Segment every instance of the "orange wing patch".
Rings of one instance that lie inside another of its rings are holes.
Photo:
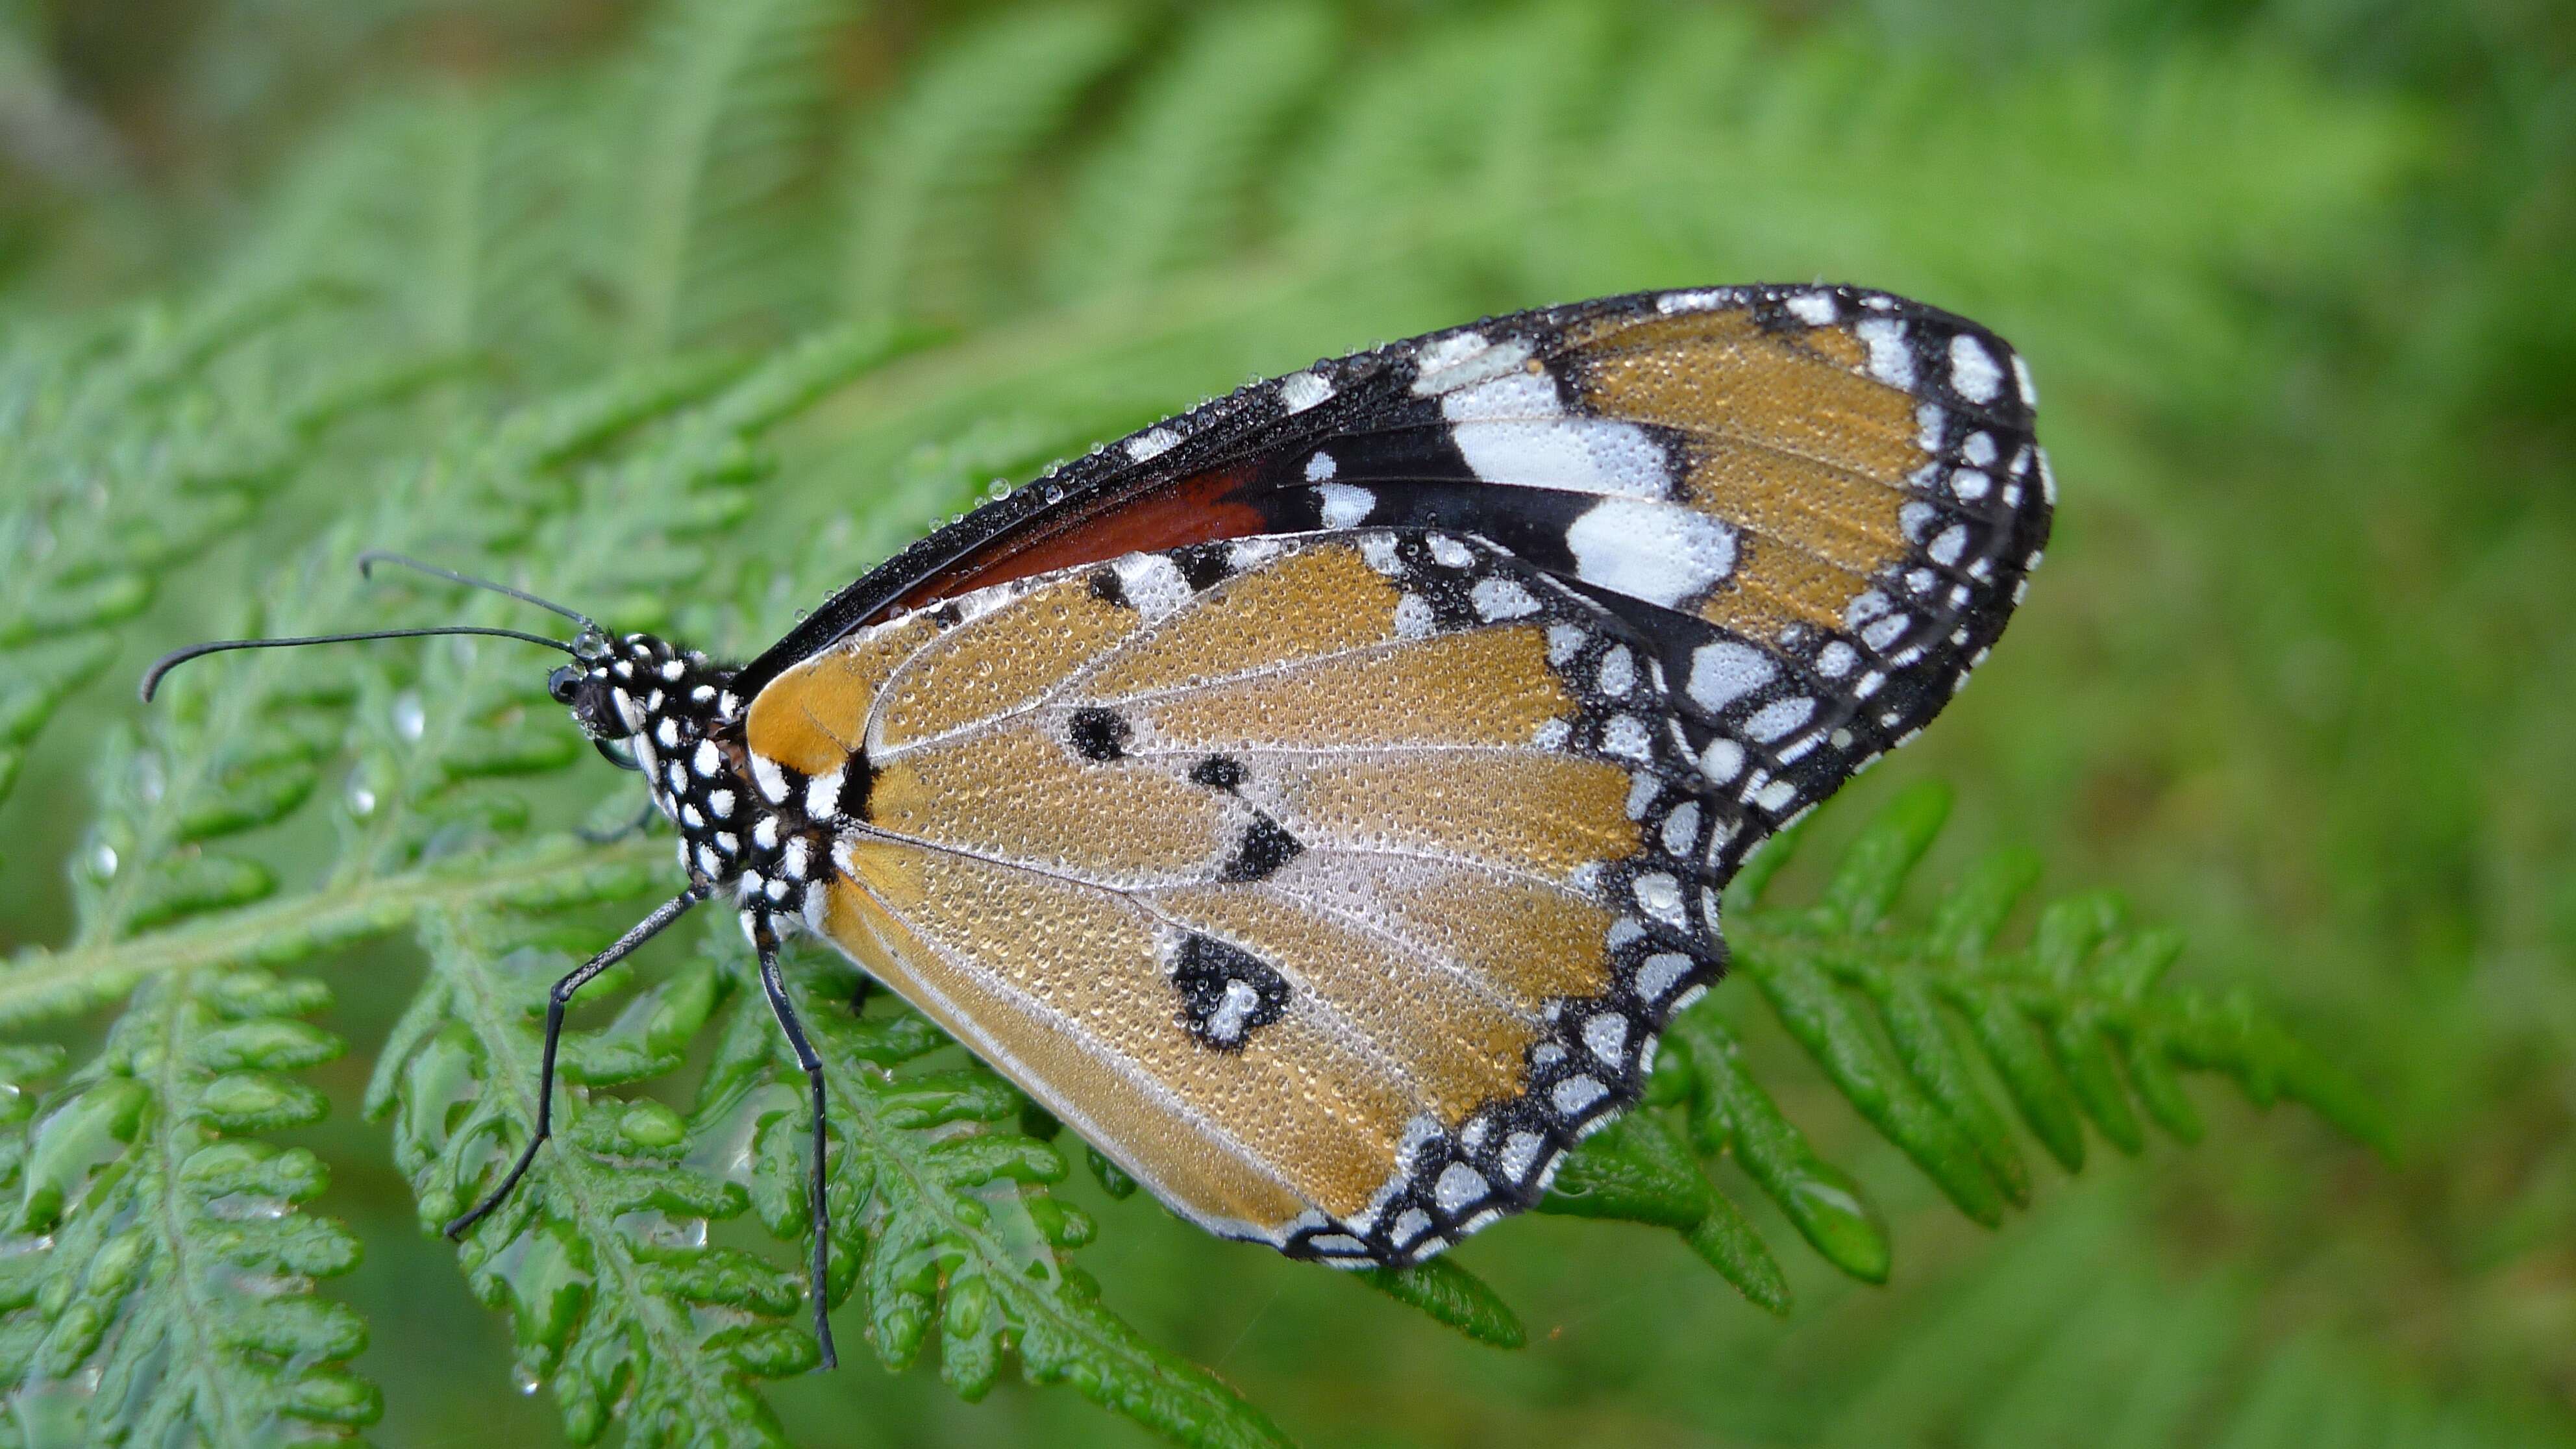
[[[1321,657],[1198,688],[1171,692],[1133,711],[1151,725],[1154,739],[1175,750],[1240,747],[1322,749],[1431,744],[1500,747],[1527,745],[1544,725],[1570,721],[1576,701],[1546,665],[1543,631],[1514,626]]]
[[[860,746],[862,729],[886,677],[896,665],[936,638],[940,627],[928,614],[912,614],[855,636],[843,646],[809,658],[784,674],[750,702],[745,731],[755,753],[808,776],[823,776],[840,769]]]
[[[1734,529],[1739,542],[1732,575],[1697,606],[1701,616],[1748,638],[1770,640],[1794,625],[1835,628],[1875,573],[1904,558],[1911,547],[1899,513],[1912,496],[1902,483],[1934,456],[1922,446],[1913,396],[1869,372],[1870,346],[1854,329],[1830,325],[1799,331],[1765,330],[1746,308],[1607,318],[1577,331],[1568,352],[1570,380],[1586,407],[1600,416],[1658,425],[1689,440],[1681,471],[1683,500]]]
[[[1111,591],[1083,572],[1013,596],[1006,620],[985,614],[964,618],[903,660],[901,672],[875,706],[869,740],[872,751],[889,752],[1019,710],[1056,690],[1073,671],[1106,653],[1144,624],[1137,609],[1112,601]]]

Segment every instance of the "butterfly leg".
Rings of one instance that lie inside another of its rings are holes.
[[[542,1050],[536,1124],[532,1136],[502,1182],[475,1207],[446,1224],[444,1234],[454,1240],[504,1202],[533,1162],[534,1155],[551,1134],[551,1101],[562,1021],[569,999],[586,983],[664,930],[708,895],[706,889],[694,886],[657,909],[596,956],[555,982],[549,991]]]
[[[815,1332],[820,1344],[822,1367],[837,1367],[837,1356],[828,1320],[828,1289],[829,1213],[826,1195],[826,1095],[821,1062],[812,1048],[787,993],[778,964],[775,939],[763,921],[754,934],[760,950],[760,975],[772,1009],[808,1080],[811,1095],[812,1133],[809,1187],[814,1233],[811,1280]]]

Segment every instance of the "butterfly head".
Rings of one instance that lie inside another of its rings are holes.
[[[727,685],[734,671],[651,634],[635,633],[613,638],[603,635],[579,641],[573,662],[557,667],[548,678],[549,695],[567,708],[582,731],[604,752],[647,773],[658,801],[678,819],[678,807],[735,773],[730,754],[713,738],[740,706]]]

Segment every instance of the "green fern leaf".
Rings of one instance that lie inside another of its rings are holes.
[[[627,341],[642,356],[708,337],[804,301],[799,288],[816,280],[798,267],[789,190],[815,167],[823,126],[830,41],[849,11],[836,0],[673,0],[655,25],[631,100],[636,118],[630,242],[624,272]]]
[[[1932,782],[1899,793],[1858,833],[1814,906],[1785,908],[1765,900],[1770,879],[1794,856],[1805,832],[1784,833],[1747,865],[1728,894],[1728,935],[1737,974],[1751,979],[1777,1021],[1859,1114],[1921,1169],[1966,1216],[1990,1226],[2030,1197],[2026,1168],[1953,1033],[1965,1028],[2030,1125],[2070,1172],[2083,1165],[2083,1121],[2131,1154],[2145,1146],[2138,1111],[2187,1142],[2198,1125],[2177,1075],[2184,1068],[2230,1075],[2258,1105],[2288,1096],[2365,1140],[2385,1143],[2385,1127],[2358,1088],[2241,995],[2221,999],[2159,983],[2182,948],[2173,932],[2123,933],[2118,903],[2098,893],[2054,901],[2040,912],[2030,947],[2018,952],[1993,949],[2004,923],[2037,874],[2027,856],[2010,852],[1978,864],[1925,927],[1909,929],[1890,916],[1907,879],[1936,837],[1950,807],[1947,788]],[[1705,1005],[1676,1018],[1668,1037],[1688,1076],[1686,1121],[1700,1153],[1731,1158],[1828,1262],[1862,1281],[1884,1282],[1892,1259],[1886,1229],[1852,1177],[1820,1157],[1746,1068],[1738,1034]],[[1784,1305],[1787,1289],[1741,1213],[1719,1201],[1650,1109],[1626,1118],[1569,1157],[1543,1210],[1678,1227],[1713,1266],[1764,1307]]]
[[[148,607],[162,572],[247,523],[260,496],[276,487],[325,426],[348,409],[348,400],[302,398],[284,408],[216,386],[206,370],[330,298],[329,289],[307,282],[212,305],[182,320],[147,314],[107,338],[21,339],[0,353],[0,428],[11,440],[0,460],[0,677],[0,800],[6,800],[29,745],[65,699],[114,656],[110,629]]]
[[[1070,6],[1010,13],[955,38],[917,69],[903,92],[858,138],[844,288],[846,311],[858,318],[953,320],[989,313],[992,299],[976,295],[993,271],[1015,207],[1005,190],[1035,147],[1055,133],[1084,91],[1125,52],[1134,35],[1115,10]]]
[[[1079,296],[1109,291],[1203,261],[1238,239],[1261,160],[1273,138],[1307,100],[1341,42],[1328,12],[1309,4],[1277,3],[1211,12],[1199,20],[1149,79],[1123,133],[1086,169],[1056,250],[1054,273],[1060,295]]]
[[[282,1149],[253,1135],[308,1125],[325,1115],[321,1095],[292,1074],[339,1055],[341,1042],[298,1019],[325,1004],[324,988],[249,969],[182,972],[154,982],[120,1019],[102,1054],[48,1101],[8,1163],[13,1254],[0,1354],[21,1434],[103,1445],[346,1439],[381,1413],[378,1391],[346,1366],[366,1344],[366,1328],[349,1309],[314,1294],[314,1282],[353,1270],[359,1245],[340,1225],[301,1210],[327,1186],[324,1165],[305,1148]]]

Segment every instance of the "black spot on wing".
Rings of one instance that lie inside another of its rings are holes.
[[[1203,591],[1229,576],[1231,569],[1229,561],[1230,545],[1223,543],[1206,543],[1190,545],[1170,550],[1167,555],[1178,568],[1193,591]]]
[[[1220,879],[1230,883],[1257,881],[1274,874],[1304,850],[1303,844],[1266,814],[1256,814],[1244,836],[1237,853],[1222,869]]]
[[[1134,728],[1114,710],[1096,707],[1088,707],[1074,711],[1068,722],[1067,737],[1073,748],[1085,758],[1097,761],[1112,761],[1123,757]]]
[[[1191,769],[1190,778],[1195,783],[1215,789],[1231,791],[1239,787],[1247,775],[1240,761],[1221,755],[1212,755],[1202,760]]]
[[[1133,607],[1122,582],[1114,569],[1102,568],[1094,571],[1087,578],[1088,591],[1094,599],[1120,607]]]
[[[1253,1030],[1275,1022],[1285,1013],[1291,987],[1276,969],[1240,948],[1204,935],[1192,934],[1183,940],[1170,978],[1181,996],[1180,1023],[1203,1045],[1220,1050],[1240,1050]]]

